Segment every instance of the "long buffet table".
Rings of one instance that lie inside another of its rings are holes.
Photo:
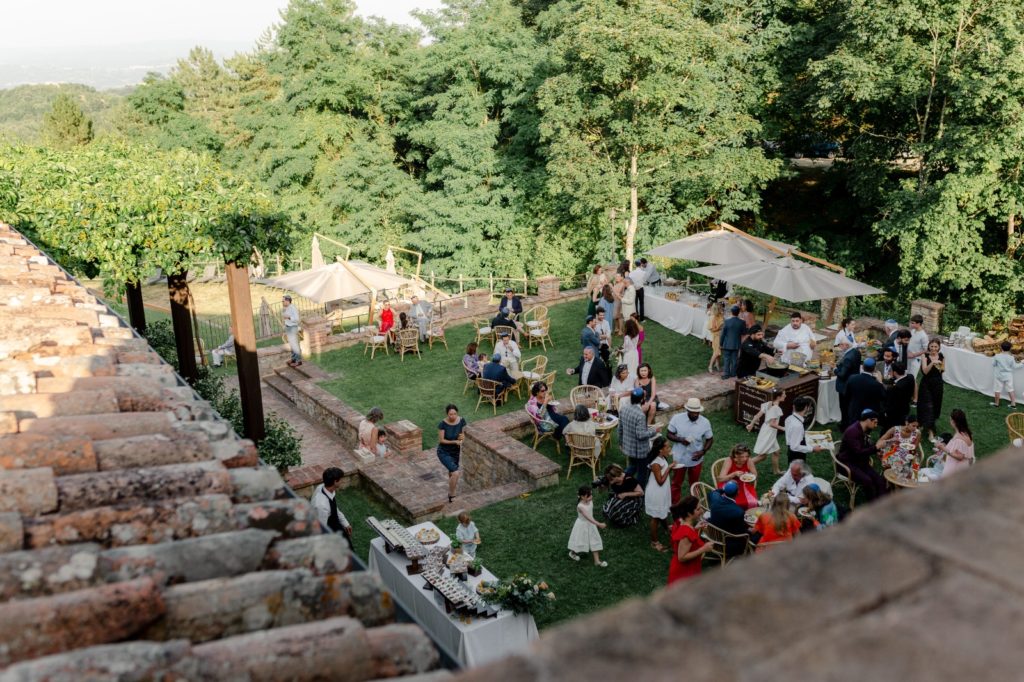
[[[692,335],[704,340],[711,339],[707,330],[706,298],[695,301],[686,301],[687,293],[678,291],[681,301],[672,301],[665,298],[665,294],[674,289],[663,287],[645,287],[645,316],[672,330],[685,335]]]
[[[994,378],[992,358],[980,353],[957,347],[943,345],[941,351],[945,359],[945,370],[943,376],[945,383],[961,388],[978,392],[990,396],[994,396]],[[1014,375],[1014,386],[1019,396],[1024,389],[1024,368],[1015,370]]]
[[[404,602],[434,639],[444,644],[466,666],[476,666],[525,649],[531,641],[538,639],[538,631],[533,617],[529,615],[516,615],[509,611],[501,611],[495,618],[476,618],[466,623],[446,613],[443,599],[437,592],[425,590],[426,581],[419,575],[407,575],[406,568],[411,562],[399,552],[386,553],[384,539],[379,537],[372,540],[369,556],[369,569],[379,574],[384,585]],[[450,538],[430,521],[408,528],[413,535],[423,528],[436,529],[440,535],[439,546],[451,546]],[[481,581],[496,581],[496,577],[485,568],[480,576],[468,578],[468,585],[473,588]]]

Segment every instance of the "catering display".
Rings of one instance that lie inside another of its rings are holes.
[[[423,572],[423,560],[427,558],[430,553],[423,543],[398,522],[392,519],[379,520],[371,516],[366,518],[367,524],[384,540],[386,552],[398,551],[406,556],[410,561],[407,571],[410,576]],[[432,541],[437,542],[440,535]]]
[[[753,376],[736,382],[735,420],[739,423],[745,425],[757,414],[763,403],[772,401],[774,396],[781,391],[786,391],[786,397],[781,404],[785,414],[791,413],[793,403],[799,396],[807,396],[817,400],[819,376],[817,372],[780,363],[771,363]]]
[[[975,337],[970,341],[971,347],[974,351],[991,357],[1000,352],[1001,343],[1008,340],[1011,344],[1011,352],[1021,361],[1021,356],[1024,352],[1024,316],[1016,316],[1007,327],[1002,320],[995,321],[985,335]]]

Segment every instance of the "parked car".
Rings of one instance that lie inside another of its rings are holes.
[[[787,147],[789,154],[792,158],[800,159],[804,157],[834,159],[843,155],[842,147],[838,141],[808,136],[804,136],[790,143]]]

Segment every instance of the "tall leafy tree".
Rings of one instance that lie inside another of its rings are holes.
[[[43,116],[42,136],[46,144],[55,148],[61,149],[88,144],[93,138],[93,123],[85,114],[79,104],[67,94],[61,93],[54,98],[50,111]]]

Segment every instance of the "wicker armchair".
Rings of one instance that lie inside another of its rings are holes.
[[[548,361],[547,356],[539,355],[523,360],[520,364],[520,370],[524,382],[528,385],[532,385],[532,383],[541,380],[545,374]]]
[[[475,411],[478,411],[481,403],[486,402],[491,404],[495,415],[497,406],[501,396],[501,384],[495,381],[481,378],[477,378],[475,382],[479,393],[478,403]]]
[[[470,387],[475,385],[476,378],[478,373],[472,371],[466,365],[463,361],[462,366],[463,370],[466,377],[466,381],[464,387],[463,395],[465,395],[469,388]]]
[[[497,326],[492,328],[492,347],[496,347],[496,344],[503,334],[509,334],[512,339],[515,339],[516,330],[512,327],[508,326]]]
[[[709,509],[709,493],[715,490],[715,488],[703,482],[698,481],[692,484],[690,490],[690,494],[698,498],[701,507],[705,509]]]
[[[540,342],[543,348],[546,352],[546,344],[549,343],[554,347],[553,341],[550,335],[550,317],[539,321],[540,322],[537,326],[531,327],[527,333],[529,340],[528,347],[532,348],[535,342]]]
[[[1012,443],[1016,438],[1024,439],[1024,413],[1012,413],[1006,417],[1006,422],[1008,430],[1009,440]]]
[[[494,347],[494,340],[492,334],[492,329],[488,320],[477,318],[473,318],[472,323],[476,331],[475,341],[479,346],[485,339],[491,342]]]
[[[597,452],[598,437],[584,434],[572,433],[564,435],[569,449],[569,463],[565,479],[568,479],[574,466],[585,466],[589,465],[592,471],[592,478],[597,478],[597,470],[600,458]]]
[[[717,559],[722,567],[739,556],[748,555],[751,551],[751,546],[749,535],[745,534],[740,535],[727,532],[709,523],[705,527],[702,534],[705,540],[712,545],[713,549],[708,551],[705,557]],[[728,540],[732,540],[743,541],[743,548],[738,555],[728,556],[726,549],[726,544]]]
[[[371,353],[371,360],[373,359],[377,349],[383,348],[388,356],[390,353],[388,343],[387,335],[383,335],[379,333],[378,327],[372,325],[368,330],[364,345],[364,357],[368,348]]]
[[[544,319],[547,319],[548,314],[548,310],[547,306],[539,305],[528,310],[523,314],[523,318],[525,326],[528,330],[535,327],[539,326]]]
[[[443,316],[439,318],[436,317],[431,320],[428,331],[428,344],[431,350],[435,342],[442,343],[447,351],[448,349],[445,330],[449,320]]]
[[[718,487],[721,483],[720,477],[724,474],[724,470],[730,459],[728,456],[717,460],[712,464],[710,472],[715,487]]]
[[[834,466],[834,475],[831,483],[833,488],[839,483],[845,485],[849,493],[849,506],[851,510],[854,508],[857,489],[857,485],[853,478],[850,470],[848,466],[838,460],[835,452],[830,451],[830,455]]]
[[[408,353],[414,353],[422,359],[419,347],[419,330],[413,326],[408,328],[397,331],[397,344],[400,358],[404,363],[404,355]]]
[[[539,380],[547,385],[548,389],[548,393],[549,399],[554,399],[554,394],[553,387],[558,374],[557,371],[552,371],[542,376]]]
[[[573,388],[570,392],[570,403],[574,408],[581,404],[586,406],[590,409],[599,409],[604,404],[606,397],[603,391],[599,387],[588,385],[581,385]]]
[[[556,449],[559,454],[561,454],[560,441],[554,435],[554,431],[541,431],[538,422],[534,419],[532,415],[529,415],[531,424],[534,430],[533,449],[536,449],[539,443],[546,439],[551,439],[556,445]]]

